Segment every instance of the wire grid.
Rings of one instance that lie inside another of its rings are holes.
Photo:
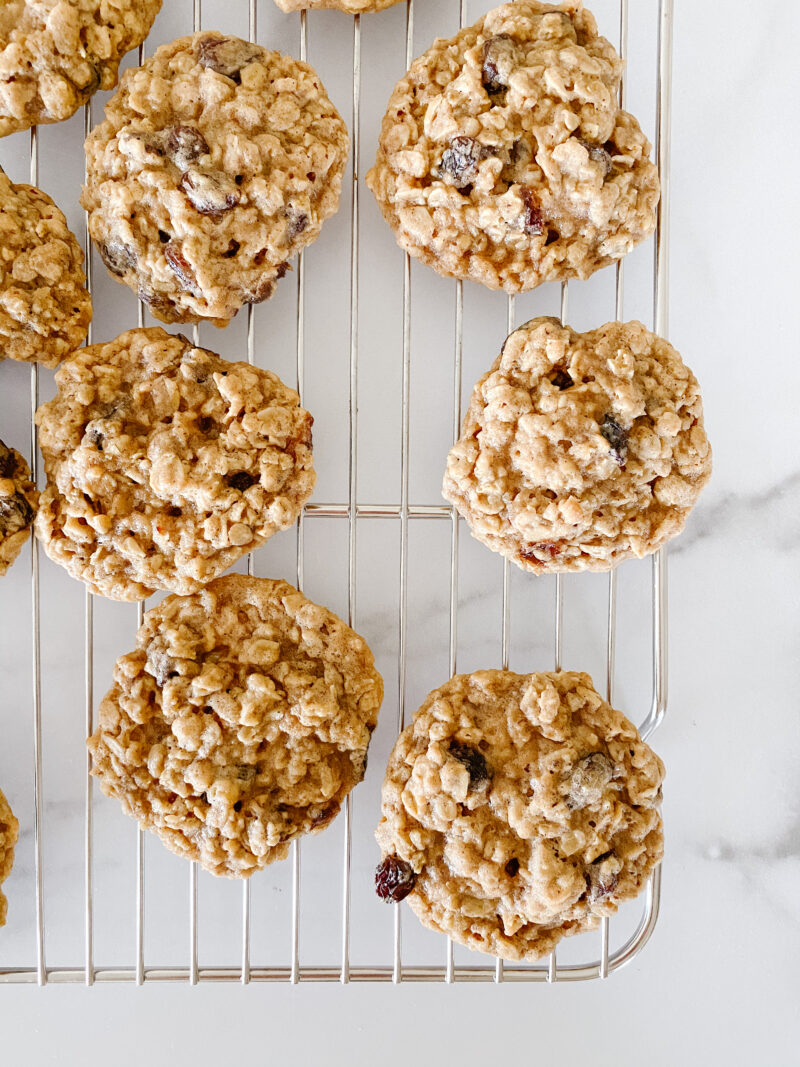
[[[255,966],[250,959],[251,904],[249,879],[242,882],[241,957],[239,966],[200,968],[198,960],[198,864],[190,863],[188,886],[189,963],[187,967],[144,967],[145,860],[143,831],[138,827],[136,838],[136,959],[133,967],[101,968],[94,964],[93,783],[86,754],[84,866],[85,895],[83,967],[47,968],[42,848],[42,710],[41,631],[38,543],[33,539],[31,556],[34,839],[36,946],[35,967],[0,969],[0,983],[70,983],[170,981],[209,982],[391,981],[436,982],[578,981],[605,977],[634,959],[648,941],[658,919],[661,879],[660,865],[650,876],[642,896],[642,913],[635,931],[619,949],[610,952],[609,918],[601,920],[599,959],[583,964],[559,964],[555,949],[544,963],[531,967],[506,964],[500,959],[470,966],[456,966],[452,941],[447,937],[443,966],[408,966],[402,959],[402,908],[394,904],[394,952],[391,966],[350,966],[352,801],[348,795],[343,811],[341,958],[338,967],[302,966],[299,959],[301,840],[292,841],[291,964],[287,967]],[[404,252],[403,296],[401,488],[399,505],[365,505],[358,501],[357,468],[358,420],[358,344],[361,34],[360,15],[353,16],[352,148],[353,154],[350,241],[349,402],[348,501],[306,505],[297,522],[296,586],[303,588],[306,517],[344,517],[348,524],[347,622],[355,626],[358,518],[399,518],[400,535],[397,696],[397,733],[406,725],[409,520],[434,519],[450,522],[449,674],[457,673],[459,518],[454,506],[410,504],[409,496],[411,329],[411,262]],[[668,333],[668,288],[670,141],[674,0],[659,0],[656,118],[656,157],[661,183],[654,254],[653,329],[663,337]],[[667,554],[662,548],[652,558],[653,687],[651,705],[639,732],[646,739],[662,721],[667,704]],[[94,730],[94,595],[85,591],[85,729],[88,737]],[[455,283],[455,327],[452,428],[454,442],[460,433],[463,336],[463,282]],[[305,266],[300,252],[297,273],[296,381],[302,401],[305,380]],[[606,666],[606,697],[612,701],[615,664],[617,587],[615,570],[608,574]],[[39,367],[33,363],[30,377],[31,465],[33,480],[39,482],[38,435],[33,416],[39,404]],[[508,668],[510,604],[509,561],[503,560],[501,666]],[[563,643],[563,576],[556,575],[554,621],[555,669],[560,669]],[[414,1],[406,0],[406,67],[413,61]],[[35,126],[30,132],[30,182],[39,185],[38,134]],[[620,0],[619,53],[626,58],[629,0]],[[616,266],[615,319],[623,319],[624,260]],[[254,306],[247,306],[247,357],[254,364]],[[308,48],[307,14],[299,13],[299,56],[306,61]],[[87,217],[85,235],[87,286],[92,291],[92,259]],[[257,0],[249,0],[249,39],[256,41]],[[193,31],[202,29],[201,0],[193,0]],[[568,283],[561,284],[561,322],[567,322]],[[514,329],[515,300],[507,297],[507,332]],[[85,105],[85,134],[92,128],[92,101]],[[459,27],[466,23],[466,0],[460,0]],[[140,626],[146,604],[137,604],[137,619]],[[620,85],[620,105],[625,106],[625,82]],[[139,303],[139,326],[144,323],[144,307]],[[252,554],[247,559],[247,573],[252,573]],[[86,343],[92,344],[91,326]]]

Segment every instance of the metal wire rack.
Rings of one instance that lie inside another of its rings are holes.
[[[35,897],[35,959],[22,967],[5,965],[0,951],[0,983],[68,983],[177,981],[182,982],[296,982],[315,981],[458,982],[577,981],[606,977],[632,960],[649,940],[659,915],[661,868],[648,879],[635,928],[621,945],[612,949],[609,919],[601,922],[599,955],[584,962],[560,962],[556,951],[536,966],[512,966],[485,956],[470,964],[457,963],[452,941],[443,938],[441,963],[423,966],[403,960],[402,907],[394,905],[392,960],[368,966],[351,963],[353,800],[348,796],[342,818],[340,945],[339,959],[333,964],[300,962],[302,842],[294,840],[290,856],[290,960],[278,966],[261,962],[251,954],[252,912],[250,880],[242,883],[239,959],[224,966],[200,966],[198,947],[198,865],[189,865],[187,901],[188,962],[178,967],[145,965],[145,841],[141,828],[135,831],[135,938],[133,963],[105,967],[95,963],[95,799],[87,756],[83,808],[83,962],[72,966],[47,965],[46,886],[43,859],[43,756],[42,615],[38,547],[34,541],[31,554],[33,797],[33,878]],[[362,26],[359,15],[352,19],[352,185],[350,205],[348,499],[338,503],[309,503],[298,521],[296,533],[296,583],[303,588],[306,558],[306,522],[318,518],[340,519],[347,523],[347,612],[349,624],[356,625],[358,542],[359,519],[386,519],[399,523],[396,692],[398,733],[406,722],[409,622],[408,592],[410,525],[422,519],[449,524],[449,673],[457,672],[459,611],[459,520],[454,508],[441,504],[411,504],[409,486],[411,354],[411,261],[405,253],[402,281],[402,370],[400,492],[397,503],[369,505],[360,501],[358,492],[359,304],[359,200],[362,176],[361,155]],[[656,155],[662,188],[654,250],[653,327],[663,337],[668,331],[668,259],[673,0],[658,0],[656,115]],[[639,729],[647,738],[663,720],[667,701],[667,555],[663,549],[652,558],[652,693],[650,706]],[[95,598],[86,591],[83,624],[85,733],[94,730]],[[461,422],[464,293],[461,281],[455,284],[452,417],[453,441],[458,437]],[[306,266],[301,253],[296,274],[296,384],[302,398],[306,371]],[[611,571],[607,582],[606,694],[612,700],[617,637],[617,571]],[[509,666],[510,580],[508,560],[503,562],[501,656],[503,668]],[[556,670],[562,662],[564,593],[561,575],[555,581],[553,630]],[[39,367],[32,365],[30,381],[31,452],[34,480],[39,478],[38,440],[33,416],[39,404]],[[407,67],[414,57],[414,5],[417,0],[406,0],[405,55]],[[619,50],[624,59],[628,40],[629,1],[619,0]],[[39,178],[39,136],[35,127],[30,132],[30,182],[36,186]],[[624,262],[617,265],[614,293],[615,318],[623,318]],[[256,312],[247,307],[247,358],[254,363]],[[299,13],[299,58],[308,58],[308,16]],[[248,0],[249,39],[257,35],[257,1]],[[91,248],[87,226],[85,239],[88,286],[94,292]],[[193,31],[203,27],[201,0],[193,0]],[[507,332],[515,327],[515,297],[507,297]],[[561,288],[561,320],[566,322],[569,292],[566,283]],[[93,126],[92,103],[85,106],[85,133]],[[459,25],[466,25],[466,0],[459,0]],[[144,308],[139,305],[139,326],[144,322]],[[137,608],[139,624],[146,606]],[[624,104],[625,83],[619,97]]]

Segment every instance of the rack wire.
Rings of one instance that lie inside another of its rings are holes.
[[[36,937],[33,966],[0,967],[0,983],[46,983],[145,982],[386,982],[566,982],[605,978],[635,958],[651,936],[659,915],[661,868],[654,870],[642,895],[642,911],[635,929],[622,946],[611,951],[609,918],[601,921],[599,958],[583,963],[560,964],[556,951],[536,966],[516,966],[486,957],[477,965],[456,965],[452,940],[443,939],[444,957],[441,966],[412,966],[402,959],[402,907],[394,904],[393,955],[391,963],[373,966],[351,965],[352,800],[349,795],[343,810],[341,873],[340,960],[336,966],[308,965],[300,961],[302,843],[297,838],[291,846],[291,958],[288,966],[265,966],[251,960],[251,882],[242,883],[241,960],[238,966],[200,967],[198,956],[198,871],[196,862],[188,866],[188,965],[180,967],[148,967],[145,962],[145,835],[139,827],[135,836],[135,960],[131,966],[105,967],[95,965],[94,938],[94,796],[88,756],[85,765],[84,829],[84,962],[77,967],[47,966],[43,837],[42,640],[38,544],[33,540],[31,552],[33,790],[33,845]],[[315,518],[337,518],[347,521],[347,613],[349,625],[357,626],[357,537],[360,518],[399,521],[397,733],[405,726],[408,659],[409,523],[420,519],[450,525],[449,620],[449,673],[457,673],[459,605],[459,519],[455,508],[441,504],[411,504],[409,492],[411,353],[411,261],[403,253],[401,440],[400,492],[398,504],[363,504],[358,495],[359,286],[359,201],[361,174],[361,21],[353,16],[352,147],[352,189],[350,227],[349,384],[348,494],[344,502],[307,504],[297,523],[296,581],[301,590],[305,581],[305,522]],[[658,0],[656,158],[662,183],[655,243],[653,329],[664,337],[668,332],[668,293],[670,137],[674,0]],[[647,739],[663,720],[667,703],[667,553],[663,548],[652,559],[652,698],[640,731]],[[456,280],[453,362],[452,435],[457,440],[461,419],[464,298],[463,283]],[[88,736],[94,730],[94,596],[85,592],[84,635],[85,728]],[[296,384],[302,401],[305,385],[305,257],[301,252],[297,267]],[[607,581],[606,695],[612,701],[615,674],[617,574],[611,570]],[[501,655],[503,668],[508,668],[511,601],[509,563],[504,561],[502,577]],[[31,466],[34,482],[39,478],[38,434],[33,416],[39,404],[39,367],[33,364],[30,379]],[[555,583],[554,622],[555,669],[562,665],[563,585],[560,574]],[[414,58],[414,2],[406,0],[405,55],[407,67]],[[36,127],[30,133],[30,182],[37,186],[39,175],[39,141]],[[616,267],[615,318],[624,317],[624,263]],[[626,58],[629,0],[620,0],[619,51]],[[299,57],[308,59],[308,22],[305,10],[299,14]],[[247,314],[247,359],[254,363],[255,309],[250,305]],[[93,262],[87,222],[85,234],[87,286],[93,293]],[[257,37],[257,0],[248,0],[248,28],[251,41]],[[202,29],[201,0],[193,0],[193,30]],[[507,332],[515,326],[515,299],[507,297]],[[566,322],[569,292],[566,282],[561,288],[561,321]],[[85,133],[92,127],[92,102],[84,106]],[[466,22],[466,0],[459,0],[459,27]],[[141,624],[145,604],[137,605],[137,624]],[[626,83],[622,82],[619,102],[624,105]],[[246,570],[254,573],[250,555]],[[145,314],[140,304],[139,326]]]

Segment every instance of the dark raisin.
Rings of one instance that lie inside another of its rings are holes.
[[[259,481],[258,477],[251,474],[245,471],[237,471],[226,476],[225,481],[228,486],[241,492],[244,492]]]
[[[592,142],[587,141],[579,137],[577,139],[587,150],[591,160],[600,164],[603,169],[603,179],[607,178],[613,168],[611,156],[606,147]]]
[[[488,767],[484,756],[479,750],[466,743],[453,739],[449,745],[449,753],[457,760],[465,766],[469,773],[469,788],[473,789],[486,782],[491,778],[491,772]]]
[[[558,231],[548,227],[545,246],[549,246],[559,240],[560,236]]]
[[[122,277],[130,270],[135,269],[137,260],[134,252],[128,245],[113,239],[98,245],[98,250],[105,265],[114,275]]]
[[[482,52],[481,80],[484,87],[489,94],[498,93],[508,85],[508,78],[514,66],[515,60],[515,47],[512,38],[507,34],[501,34],[490,38],[484,42]]]
[[[440,173],[449,176],[456,187],[460,189],[472,183],[478,175],[478,163],[493,153],[474,139],[464,136],[456,136],[450,140],[450,147],[444,151],[440,165]]]
[[[396,856],[388,855],[376,869],[375,876],[376,893],[383,900],[389,902],[401,902],[414,889],[417,877],[410,864]]]
[[[292,208],[289,208],[286,213],[288,218],[287,233],[288,240],[291,241],[307,229],[308,222],[308,217],[306,213],[298,212]]]
[[[508,876],[512,878],[516,877],[520,868],[520,863],[516,858],[512,858],[505,864],[505,871]]]
[[[523,228],[525,233],[532,236],[541,235],[544,230],[544,220],[540,207],[532,190],[527,186],[520,186],[520,193],[523,203]]]
[[[614,892],[618,884],[618,870],[620,865],[612,850],[596,858],[589,868],[585,875],[590,901],[594,902],[603,898]]]
[[[271,297],[274,291],[275,285],[273,280],[268,278],[261,281],[245,298],[248,303],[255,304],[261,303]]]
[[[30,525],[34,514],[33,509],[23,494],[17,493],[12,496],[0,498],[0,534],[7,536],[25,529]]]
[[[235,812],[239,813],[242,809],[243,805],[243,801],[236,801],[233,806]]]
[[[311,830],[321,829],[330,824],[339,812],[340,806],[338,802],[333,802],[322,809],[312,818],[311,825]]]
[[[578,760],[571,773],[569,785],[569,799],[573,807],[580,808],[599,801],[605,788],[612,779],[614,774],[614,766],[611,760],[604,754],[600,752],[592,752]]]
[[[166,514],[170,517],[176,518],[182,516],[182,511],[181,507],[177,506],[171,506],[166,510]]]
[[[171,239],[171,235],[167,232],[163,230],[159,229],[158,234],[161,243],[168,243]]]
[[[627,452],[628,434],[616,421],[610,414],[606,414],[600,427],[600,433],[610,445],[612,455],[620,467],[624,465]]]
[[[313,183],[316,179],[316,175],[314,171],[309,171],[306,176],[309,181]]]
[[[200,66],[210,69],[231,79],[237,84],[241,83],[241,69],[250,63],[262,53],[262,49],[256,45],[233,37],[215,37],[207,36],[198,41],[198,55]]]
[[[10,449],[0,439],[0,477],[5,478],[12,478],[16,472],[17,468],[17,461],[14,452]]]
[[[148,655],[146,663],[146,669],[156,681],[159,686],[163,687],[169,679],[177,677],[176,662],[168,653],[162,650],[151,650]]]
[[[199,289],[196,277],[192,268],[181,252],[180,245],[171,240],[164,248],[164,254],[168,264],[175,274],[181,286],[189,292],[195,295],[199,295]]]
[[[521,557],[527,561],[541,564],[547,562],[539,557],[542,555],[547,556],[551,560],[557,558],[561,552],[561,546],[557,543],[552,543],[545,542],[541,543],[535,543],[521,550]]]
[[[276,278],[281,279],[285,276],[289,269],[289,263],[285,261],[278,264],[276,270]]]
[[[179,185],[197,211],[206,215],[219,215],[235,207],[239,202],[240,194],[236,183],[224,172],[216,170],[202,170],[195,168],[190,168],[183,173]]]
[[[231,258],[235,256],[241,247],[239,242],[233,239],[231,239],[227,250],[222,254],[223,258]]]
[[[574,381],[566,370],[560,367],[555,367],[549,379],[551,383],[557,387],[561,391],[568,389],[574,385]]]
[[[197,128],[186,125],[178,125],[172,127],[168,132],[166,143],[166,150],[169,156],[180,171],[185,171],[189,165],[197,161],[201,156],[210,154],[208,143]]]
[[[140,286],[137,293],[138,299],[154,310],[165,312],[174,306],[174,302],[168,297],[144,286]]]
[[[214,419],[208,416],[200,416],[197,421],[198,429],[203,433],[207,433],[214,425]]]

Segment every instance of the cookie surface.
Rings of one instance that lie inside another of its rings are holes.
[[[562,937],[592,929],[622,901],[636,896],[664,851],[659,809],[663,764],[640,738],[634,726],[595,692],[589,675],[572,672],[519,675],[507,671],[489,670],[455,677],[430,694],[398,739],[389,761],[382,796],[382,818],[376,833],[383,859],[376,874],[376,890],[385,900],[407,900],[422,923],[469,947],[508,959],[532,961],[551,950]]]
[[[311,445],[312,416],[300,406],[298,395],[271,372],[225,360],[159,328],[129,330],[111,343],[81,348],[57,371],[58,396],[36,412],[48,484],[41,497],[35,529],[48,555],[96,593],[120,600],[143,599],[156,589],[193,593],[278,531],[292,525],[315,485]]]
[[[337,210],[349,143],[346,126],[328,98],[316,72],[306,64],[242,40],[213,33],[201,33],[161,46],[143,66],[124,73],[119,90],[106,107],[106,118],[86,140],[87,180],[81,201],[89,214],[89,232],[110,272],[137,292],[156,318],[166,322],[194,322],[205,318],[224,326],[244,304],[265,301],[289,268],[289,259],[318,236],[324,220]]]
[[[659,188],[657,170],[648,158],[651,149],[635,118],[617,107],[622,64],[610,43],[598,35],[594,17],[575,2],[554,6],[527,0],[499,7],[451,39],[438,39],[395,87],[383,120],[376,163],[366,179],[400,246],[444,275],[470,279],[512,293],[528,290],[545,281],[587,277],[596,270],[621,258],[654,230]]]
[[[38,497],[27,462],[18,451],[8,448],[0,439],[0,578],[4,575],[17,557],[29,536],[35,513]]]
[[[144,41],[161,6],[161,0],[37,0],[4,0],[0,7],[0,137],[37,124],[57,122],[68,118],[99,89],[111,89],[116,83],[121,56]]]
[[[333,821],[346,795],[364,776],[369,741],[376,722],[384,688],[367,643],[327,609],[314,604],[286,582],[232,575],[218,579],[193,597],[169,597],[146,615],[137,637],[137,650],[117,661],[114,686],[99,706],[99,728],[89,740],[96,775],[105,794],[119,798],[125,812],[156,833],[167,847],[217,875],[242,878],[287,855],[290,841],[300,834],[319,831]]]
[[[0,362],[5,357],[53,367],[85,339],[92,316],[90,295],[84,286],[83,253],[64,216],[47,194],[34,186],[12,183],[0,168]]]
[[[652,553],[681,530],[711,472],[711,452],[704,426],[699,384],[673,347],[637,322],[613,322],[581,335],[550,317],[533,319],[509,335],[491,370],[476,384],[459,439],[448,457],[442,493],[466,519],[475,537],[532,573],[609,569],[622,559]]]
[[[14,816],[4,795],[0,789],[0,927],[5,925],[7,914],[7,900],[2,891],[2,884],[8,877],[12,869],[14,858],[14,851],[18,836],[19,823]]]

